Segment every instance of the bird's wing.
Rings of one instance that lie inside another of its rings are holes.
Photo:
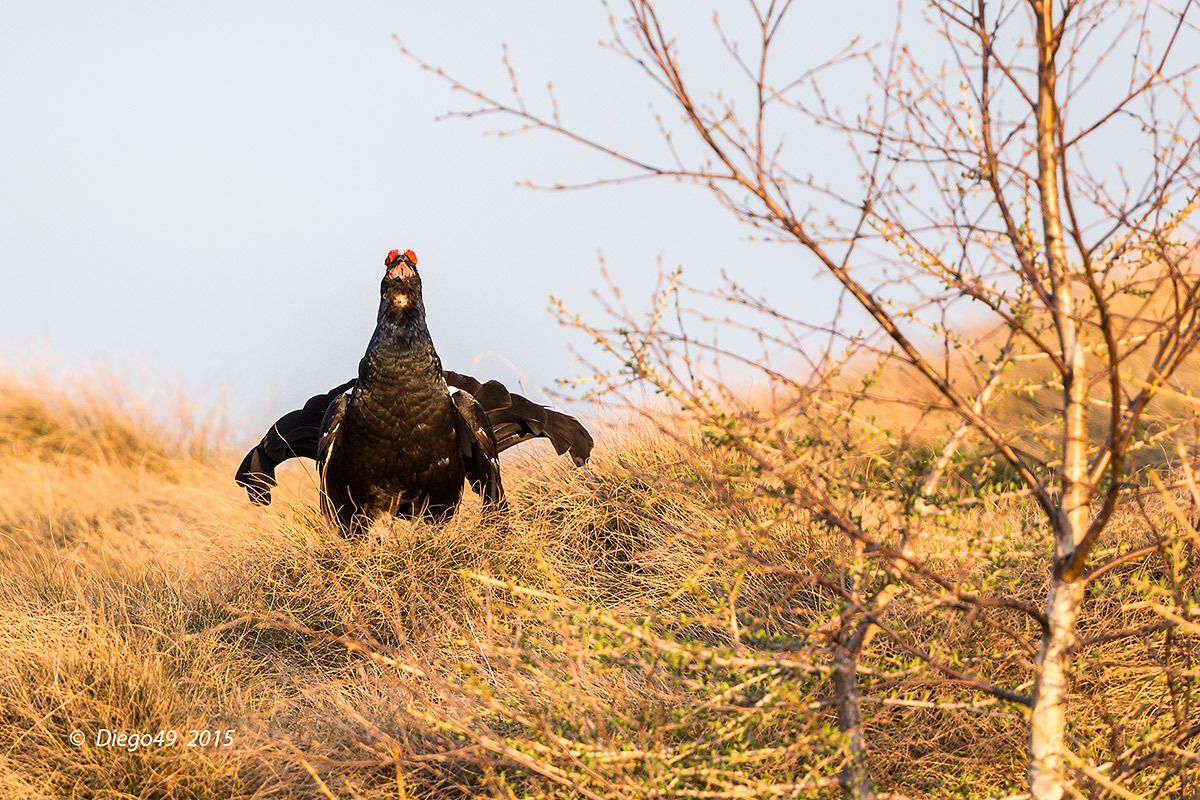
[[[317,460],[319,468],[326,464],[332,452],[339,428],[345,414],[349,399],[348,395],[344,393],[338,395],[327,406],[324,410],[319,425],[319,441],[313,457]]]
[[[454,388],[466,391],[474,397],[477,397],[482,385],[479,381],[471,376],[458,373],[448,370],[444,370],[443,374],[448,385]]]
[[[520,395],[510,392],[500,383],[493,380],[483,384],[472,377],[446,370],[444,374],[449,385],[471,394],[486,413],[493,431],[497,452],[501,452],[519,443],[538,437],[549,439],[558,454],[569,453],[577,466],[583,466],[590,456],[594,441],[586,428],[575,418],[535,403]]]
[[[455,391],[451,396],[457,411],[456,423],[458,439],[463,458],[467,478],[471,486],[483,499],[485,509],[503,511],[507,508],[502,485],[496,442],[489,419],[482,405],[466,390]]]
[[[332,402],[356,383],[352,380],[326,393],[310,398],[302,408],[283,415],[266,433],[260,443],[248,452],[236,471],[235,478],[237,484],[245,488],[251,501],[264,506],[271,502],[271,488],[276,485],[275,468],[282,462],[295,457],[317,458],[322,421]]]
[[[318,447],[315,455],[319,480],[322,516],[328,522],[336,522],[343,531],[350,530],[352,511],[351,505],[336,486],[332,486],[327,479],[328,465],[336,443],[338,434],[349,400],[349,396],[343,393],[337,396],[326,408],[321,421]]]

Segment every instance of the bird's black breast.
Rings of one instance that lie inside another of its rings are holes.
[[[451,514],[461,495],[465,470],[456,432],[456,411],[445,382],[439,360],[431,342],[398,337],[388,338],[386,331],[378,331],[360,365],[359,379],[336,429],[325,432],[333,437],[321,472],[327,501],[340,521],[359,515],[373,518],[384,512],[413,516],[421,513],[441,518]]]

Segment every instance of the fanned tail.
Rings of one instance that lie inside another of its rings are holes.
[[[486,414],[494,436],[496,454],[532,438],[547,438],[558,454],[569,454],[577,466],[583,466],[589,458],[594,444],[592,436],[576,418],[543,406],[512,392],[495,380],[482,383],[470,376],[445,370],[444,376],[448,385],[468,393]],[[266,433],[260,443],[247,453],[236,472],[235,481],[247,490],[250,500],[265,506],[271,502],[271,489],[276,485],[275,468],[289,458],[302,457],[317,459],[323,418],[336,399],[354,386],[357,381],[351,380],[326,393],[310,398],[302,408],[283,415]]]

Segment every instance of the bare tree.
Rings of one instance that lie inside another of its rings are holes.
[[[1200,341],[1200,274],[1194,269],[1199,119],[1189,93],[1198,35],[1194,2],[1102,2],[1098,0],[932,0],[922,11],[943,48],[941,60],[908,45],[904,25],[884,48],[850,47],[798,73],[774,67],[802,10],[788,0],[746,2],[755,35],[739,42],[714,18],[729,60],[729,85],[711,94],[694,88],[683,56],[655,1],[628,0],[622,15],[614,14],[611,46],[663,89],[671,109],[656,118],[671,155],[663,162],[615,148],[561,121],[556,107],[539,114],[519,96],[505,100],[453,84],[479,102],[473,113],[508,114],[522,129],[548,131],[608,155],[630,171],[594,184],[657,176],[694,182],[760,234],[798,248],[797,270],[812,265],[835,278],[843,292],[838,314],[820,325],[794,318],[782,298],[756,296],[734,283],[720,294],[759,316],[758,339],[796,356],[788,369],[661,326],[672,292],[645,324],[590,331],[626,364],[609,382],[639,378],[667,388],[712,424],[736,395],[699,376],[699,353],[747,364],[806,402],[822,404],[832,391],[860,403],[870,397],[870,379],[855,391],[841,375],[861,369],[864,351],[909,377],[910,393],[889,398],[951,425],[909,490],[885,498],[902,512],[894,538],[881,537],[847,511],[845,482],[781,436],[740,437],[735,444],[780,484],[789,501],[816,510],[886,567],[847,577],[845,623],[837,634],[832,674],[840,702],[839,722],[855,753],[842,784],[855,797],[872,797],[856,689],[859,655],[902,585],[931,581],[973,609],[1009,608],[1036,622],[1040,633],[1028,694],[991,686],[993,695],[1028,708],[1028,780],[1033,798],[1062,798],[1072,766],[1065,736],[1081,609],[1089,583],[1121,565],[1163,549],[1164,538],[1096,560],[1097,546],[1121,504],[1138,495],[1130,480],[1132,460],[1147,432],[1147,412]],[[1043,611],[1016,600],[964,594],[918,557],[912,543],[921,521],[936,517],[938,488],[957,453],[966,446],[1010,470],[1019,493],[1035,501],[1053,549]],[[846,184],[824,178],[812,148],[785,145],[787,131],[837,135],[859,178]],[[823,88],[824,72],[850,61],[867,67],[872,81],[859,112],[842,113]],[[1036,394],[1042,415],[1014,427],[1010,397]],[[945,674],[970,683],[972,677],[923,654]],[[1083,765],[1080,769],[1113,792],[1119,783]]]

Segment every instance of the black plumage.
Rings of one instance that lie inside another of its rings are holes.
[[[514,445],[536,437],[548,438],[559,454],[567,453],[581,467],[591,454],[592,437],[577,420],[512,393],[496,381],[481,383],[472,377],[443,370],[426,325],[421,283],[413,251],[392,251],[386,260],[377,325],[360,365],[357,378],[309,399],[302,408],[283,415],[245,456],[235,476],[255,503],[269,504],[276,465],[294,456],[317,459],[323,515],[348,533],[384,514],[448,519],[460,500],[464,480],[483,497],[485,509],[502,510],[506,507],[497,454]]]

